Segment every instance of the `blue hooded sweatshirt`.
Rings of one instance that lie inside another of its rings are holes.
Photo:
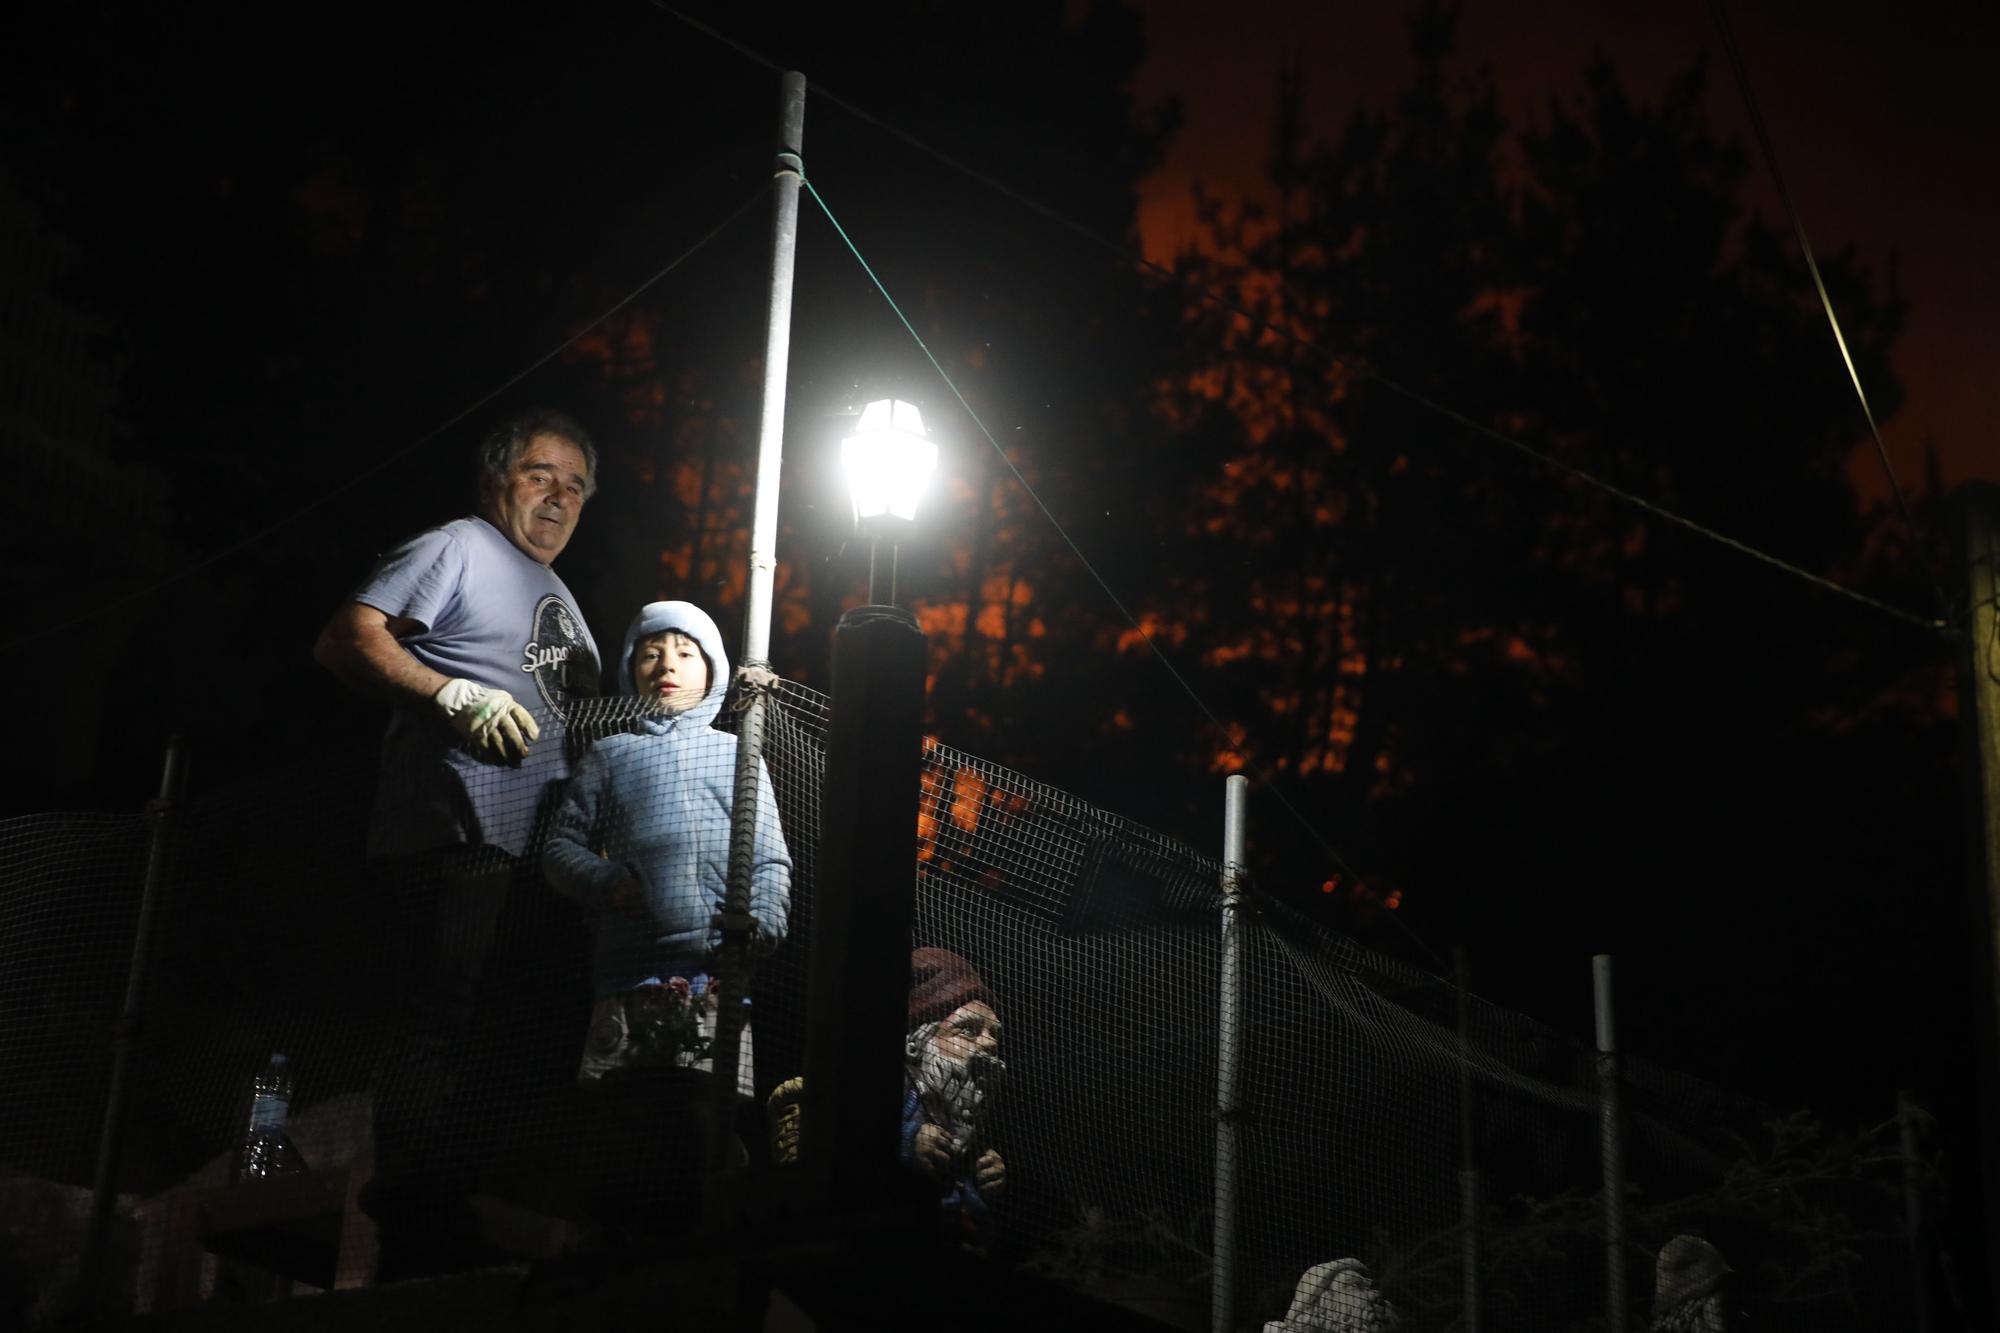
[[[718,627],[706,613],[684,601],[663,601],[643,606],[627,631],[615,689],[633,695],[631,667],[639,640],[674,629],[696,641],[709,665],[709,690],[698,702],[677,714],[646,707],[627,731],[599,740],[577,764],[543,853],[543,867],[552,886],[594,912],[597,921],[592,980],[599,999],[622,993],[649,979],[702,972],[722,939],[713,921],[725,898],[737,738],[713,728],[730,680]],[[788,916],[791,863],[769,780],[760,760],[750,910],[757,927],[756,948],[767,953],[783,938]],[[643,907],[614,908],[610,891],[623,874],[639,882]]]

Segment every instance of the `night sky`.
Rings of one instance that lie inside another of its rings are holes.
[[[2000,478],[2000,447],[1991,438],[1996,394],[1990,369],[2000,351],[1989,303],[2000,290],[2000,262],[1989,240],[2000,228],[2000,177],[1992,168],[2000,130],[2000,99],[1988,75],[2000,53],[2000,14],[1988,5],[1942,0],[1888,8],[1861,0],[1771,0],[1729,6],[1730,18],[1783,171],[1817,255],[1853,246],[1873,269],[1895,266],[1911,309],[1893,361],[1908,397],[1884,432],[1897,473],[1908,484],[1934,445],[1947,481]],[[1411,69],[1401,5],[1317,5],[1248,0],[1219,41],[1210,5],[1159,0],[1143,5],[1152,49],[1133,86],[1140,97],[1179,96],[1186,106],[1186,124],[1142,189],[1141,221],[1148,255],[1161,258],[1193,239],[1189,181],[1232,191],[1268,189],[1258,171],[1272,122],[1268,89],[1282,58],[1304,58],[1309,119],[1315,128],[1335,129],[1357,102],[1384,105]],[[1554,0],[1527,8],[1465,4],[1458,45],[1467,61],[1491,63],[1513,119],[1542,117],[1549,99],[1574,97],[1578,71],[1597,53],[1610,57],[1638,90],[1653,93],[1706,50],[1712,61],[1708,105],[1715,123],[1755,151],[1751,126],[1705,3],[1605,5]],[[1759,157],[1749,183],[1748,201],[1772,220],[1783,220],[1781,199]],[[1853,476],[1866,495],[1887,495],[1872,443],[1858,456]]]
[[[920,401],[946,448],[937,531],[906,552],[907,596],[932,636],[936,734],[1212,850],[1225,772],[1262,764],[1340,861],[1260,796],[1258,874],[1267,889],[1426,967],[1467,943],[1479,991],[1582,1036],[1589,1030],[1589,954],[1611,949],[1628,971],[1628,1046],[1773,1101],[1872,1124],[1913,1086],[1970,1142],[1969,1024],[1951,654],[1938,638],[1620,510],[1391,397],[1342,381],[1328,434],[1253,428],[1257,409],[1321,404],[1303,352],[1263,402],[1232,416],[1219,384],[1270,352],[1226,342],[1225,319],[1116,254],[1199,268],[1219,252],[1189,199],[1197,181],[1227,208],[1262,199],[1281,59],[1300,57],[1308,141],[1332,142],[1357,102],[1385,113],[1416,71],[1401,6],[1144,3],[1137,17],[1054,3],[979,17],[950,5],[703,14],[734,37],[1106,242],[1085,239],[828,102],[808,103],[807,171],[1073,538],[1235,733],[1219,742],[991,454],[808,201],[800,233],[776,666],[824,689],[826,635],[865,582],[828,462],[843,415],[888,392]],[[93,361],[119,369],[85,467],[41,463],[5,644],[54,693],[29,752],[58,755],[53,779],[18,763],[0,813],[139,804],[171,731],[194,735],[209,775],[324,746],[361,767],[378,717],[312,665],[312,634],[377,551],[465,505],[468,447],[502,409],[551,402],[598,431],[606,480],[560,566],[603,643],[642,599],[679,595],[711,605],[735,644],[758,381],[775,74],[644,3],[534,16],[341,10],[281,36],[253,9],[68,17],[12,40],[0,114],[4,191],[64,238],[67,268],[38,289],[89,317]],[[1410,253],[1353,287],[1363,346],[1433,398],[1537,442],[1560,433],[1564,458],[1920,616],[1944,562],[1926,447],[1943,483],[1994,478],[1991,298],[2000,290],[1991,6],[1739,5],[1740,42],[1817,255],[1841,260],[1892,457],[1926,527],[1912,561],[1823,321],[1748,282],[1727,326],[1691,323],[1688,382],[1650,312],[1680,306],[1646,282],[1531,331],[1553,353],[1514,374],[1421,311],[1462,311]],[[1736,200],[1782,230],[1783,221],[1701,3],[1464,7],[1449,69],[1490,68],[1502,114],[1534,129],[1601,52],[1642,104],[1709,48],[1705,117],[1748,154]],[[746,205],[701,254],[488,406],[448,423]],[[1574,345],[1617,350],[1614,373]]]

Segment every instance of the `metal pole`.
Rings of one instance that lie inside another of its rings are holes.
[[[1916,1318],[1913,1327],[1916,1333],[1929,1333],[1932,1327],[1928,1269],[1924,1259],[1923,1240],[1923,1213],[1920,1163],[1917,1151],[1915,1106],[1910,1093],[1903,1091],[1898,1094],[1898,1118],[1902,1169],[1901,1175],[1906,1207],[1906,1232],[1909,1248]]]
[[[1960,713],[1964,743],[1963,782],[1968,874],[1967,880],[1976,1001],[1974,1062],[1977,1073],[1987,1272],[2000,1274],[2000,485],[1969,481],[1952,489],[1954,558],[1965,589],[1965,613],[1960,636]]]
[[[1242,1030],[1244,1017],[1242,932],[1245,927],[1243,896],[1248,778],[1240,774],[1226,779],[1224,845],[1221,883],[1222,911],[1216,1147],[1215,1152],[1213,1266],[1211,1305],[1211,1333],[1230,1333],[1234,1326],[1236,1271],[1236,1223],[1239,1202],[1236,1184],[1237,1140],[1241,1108],[1239,1092]]]
[[[1606,1299],[1609,1333],[1626,1333],[1628,1316],[1624,1254],[1624,1192],[1622,1140],[1623,1134],[1619,1065],[1614,1024],[1612,956],[1599,954],[1593,958],[1593,972],[1601,1133],[1607,1285]]]
[[[1469,970],[1463,945],[1454,948],[1459,1054],[1460,1168],[1463,1329],[1468,1333],[1479,1333],[1480,1322],[1479,1277],[1480,1259],[1479,1208],[1480,1181],[1474,1158],[1472,1128],[1473,1118],[1469,1031]]]
[[[774,217],[763,401],[741,669],[768,670],[790,330],[806,81],[801,73],[787,72],[781,78],[779,136],[774,168]],[[752,876],[754,871],[767,690],[753,686],[746,691],[735,764],[728,878],[720,923],[722,938],[715,974],[725,1001],[719,1006],[713,1052],[715,1111],[706,1158],[705,1221],[711,1230],[727,1226],[731,1208],[729,1184],[735,1173],[734,1154],[724,1150],[734,1116],[744,1010],[741,1002],[749,993]]]
[[[111,1075],[94,1175],[92,1208],[77,1288],[81,1301],[102,1300],[105,1287],[103,1268],[117,1191],[117,1176],[121,1161],[133,1050],[145,998],[147,977],[161,908],[170,878],[174,817],[185,790],[187,753],[181,737],[169,740],[159,795],[146,805],[150,847],[129,967],[127,992],[113,1034]]]
[[[787,72],[781,78],[779,140],[774,164],[772,254],[763,397],[743,649],[744,662],[763,664],[768,656],[778,529],[779,488],[786,395],[800,185],[803,178],[802,138],[807,82],[803,73]]]

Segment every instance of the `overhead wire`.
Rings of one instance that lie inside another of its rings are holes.
[[[1244,320],[1253,328],[1305,350],[1356,377],[1378,385],[1423,408],[1606,495],[1793,578],[1904,623],[1932,633],[1950,634],[1948,619],[1919,615],[1809,570],[1620,487],[1514,437],[1475,420],[1359,358],[1343,356],[1240,305],[1224,293],[1145,256],[1128,245],[1109,238],[850,102],[818,81],[809,81],[808,88],[826,101],[931,158],[1131,264],[1182,286],[1205,302]],[[783,72],[777,62],[663,0],[648,0],[649,4],[768,70]]]
[[[547,365],[645,293],[703,249],[769,192],[768,180],[685,250],[554,346],[426,432],[374,462],[319,490],[313,497],[277,519],[151,583],[108,600],[90,610],[7,641],[0,648],[6,650],[73,628],[110,612],[147,599],[264,542],[279,531],[375,477],[430,444]]]
[[[1471,431],[1524,454],[1545,465],[1618,500],[1751,559],[1861,605],[1926,631],[1944,633],[1950,628],[1943,618],[1922,616],[1802,568],[1740,540],[1710,528],[1559,459],[1542,452],[1387,377],[1371,376],[1372,381]]]
[[[1002,463],[1061,538],[1077,561],[1144,643],[1150,653],[1200,711],[1223,744],[1233,751],[1238,745],[1226,726],[1117,594],[998,441],[882,281],[808,176],[802,176],[802,183],[858,264]],[[1270,792],[1327,857],[1344,874],[1359,882],[1366,882],[1291,801],[1263,767],[1245,753],[1243,760],[1264,789]],[[1399,917],[1392,917],[1441,968],[1445,964],[1441,956]]]
[[[1773,569],[1903,623],[1933,633],[1951,634],[1945,619],[1926,618],[1808,570],[1615,485],[1476,420],[1358,360],[1337,355],[1316,342],[1244,308],[1218,290],[1152,260],[1125,244],[1112,240],[862,108],[817,81],[808,81],[808,88],[820,98],[956,172],[1142,270],[1149,271],[1192,291],[1199,299],[1359,377],[1379,385],[1485,439],[1489,439],[1607,495]],[[850,249],[973,420],[1114,605],[1230,745],[1233,738],[1103,580],[998,445],[849,240]],[[769,71],[785,73],[783,65],[663,0],[647,0],[650,5]],[[1365,882],[1254,763],[1261,782],[1343,873]],[[1443,967],[1440,956],[1398,917],[1399,924]],[[814,196],[838,232],[841,227],[815,189]]]
[[[1781,169],[1774,142],[1766,124],[1747,67],[1722,0],[1707,0],[1707,7],[1720,36],[1755,135],[1776,188],[1867,425],[1878,458],[1911,543],[1912,559],[1923,569],[1942,613],[1949,619],[1951,606],[1941,586],[1921,560],[1921,537],[1905,492],[1899,481],[1806,232],[1802,216]]]
[[[975,182],[1007,198],[1052,223],[1163,276],[1173,278],[1173,271],[1073,220],[1053,208],[954,157],[872,113],[819,82],[808,79],[808,90],[861,122],[871,126]],[[765,69],[780,74],[787,72],[781,64],[663,0],[648,0],[649,4]]]

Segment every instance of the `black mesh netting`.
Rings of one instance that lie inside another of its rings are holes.
[[[351,744],[203,784],[178,809],[145,1006],[133,1031],[132,1100],[107,1272],[120,1302],[137,1311],[361,1285],[430,1267],[521,1261],[588,1244],[607,1229],[695,1225],[705,1152],[736,1153],[754,1175],[773,1168],[764,1102],[802,1068],[826,699],[783,681],[768,698],[752,863],[755,972],[733,1125],[714,1096],[717,996],[710,988],[737,775],[734,718],[641,716],[630,700],[588,703],[565,725],[547,715],[530,764],[460,773],[464,802],[424,808],[426,785]],[[977,1246],[992,1257],[1185,1326],[1207,1328],[1217,1200],[1235,1221],[1234,1326],[1464,1329],[1472,1292],[1485,1330],[1604,1327],[1599,1071],[1593,1051],[1541,1023],[1473,1000],[1435,976],[1383,957],[1251,891],[1241,924],[1241,1002],[1232,1015],[1241,1076],[1234,1177],[1216,1179],[1222,904],[1217,860],[1026,777],[931,741],[921,767],[915,943],[965,960],[992,1012],[959,1034],[992,1074],[940,1158],[978,1194]],[[0,825],[0,1181],[11,1300],[38,1319],[59,1308],[75,1273],[147,856],[147,821],[138,814],[28,817]],[[1842,1327],[1906,1304],[1902,1265],[1886,1246],[1899,1196],[1811,1127],[1689,1078],[1627,1060],[1623,1083],[1630,1316],[1647,1326],[1659,1252],[1682,1232],[1708,1236],[1736,1272],[1714,1298],[1760,1307],[1768,1327]],[[442,851],[370,846],[369,826],[465,827],[475,806],[480,846]],[[913,1153],[932,1114],[920,1096],[904,1108]],[[956,1003],[920,1036],[949,1036]]]

